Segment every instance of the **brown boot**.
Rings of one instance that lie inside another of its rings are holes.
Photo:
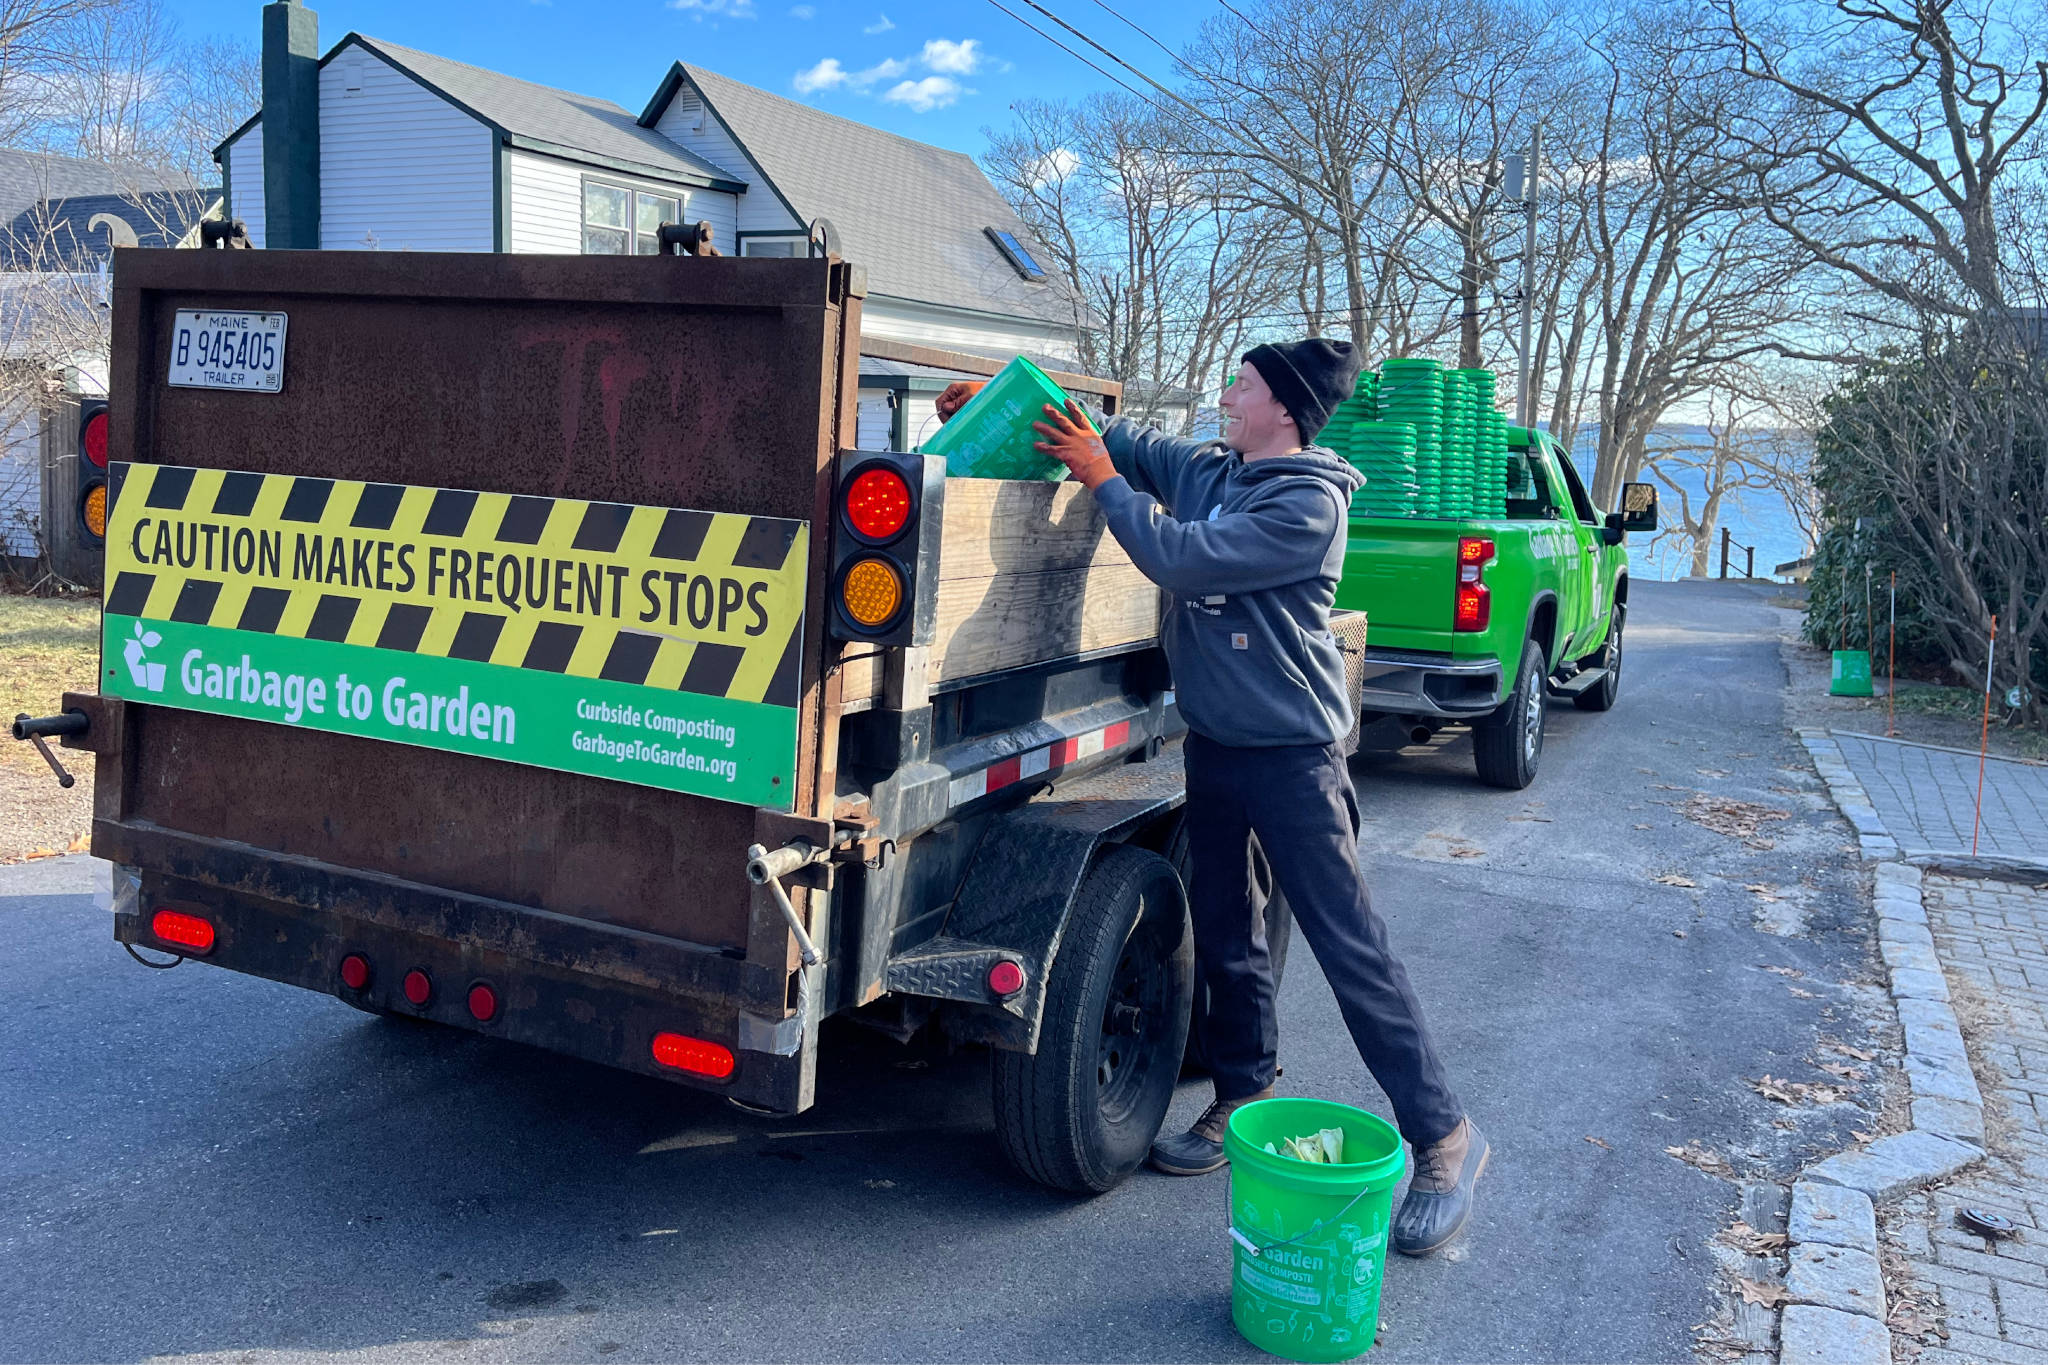
[[[1392,1228],[1392,1245],[1403,1254],[1417,1257],[1435,1251],[1455,1238],[1471,1215],[1474,1187],[1490,1156],[1490,1145],[1467,1117],[1449,1135],[1426,1147],[1414,1150],[1414,1175]]]
[[[1155,1168],[1170,1175],[1191,1176],[1213,1172],[1226,1164],[1222,1143],[1230,1115],[1245,1104],[1274,1097],[1274,1090],[1270,1086],[1256,1094],[1232,1100],[1215,1099],[1187,1132],[1158,1140],[1151,1148],[1150,1161]]]

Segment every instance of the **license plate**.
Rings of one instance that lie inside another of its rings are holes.
[[[283,384],[287,315],[281,312],[217,311],[180,310],[176,313],[171,343],[168,383],[172,386],[276,393]]]

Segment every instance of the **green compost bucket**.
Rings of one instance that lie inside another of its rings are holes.
[[[1833,664],[1830,695],[1860,697],[1874,696],[1870,655],[1864,650],[1835,650],[1833,654]]]
[[[1068,394],[1031,361],[1021,355],[1009,363],[929,439],[920,446],[921,453],[945,457],[950,477],[963,477],[1055,481],[1067,475],[1065,464],[1033,448],[1040,437],[1031,424],[1044,418],[1043,405],[1065,408]]]
[[[1339,1362],[1364,1354],[1374,1342],[1394,1189],[1404,1173],[1407,1158],[1398,1131],[1379,1117],[1346,1104],[1306,1098],[1281,1098],[1246,1104],[1231,1115],[1223,1143],[1230,1163],[1231,1231],[1233,1241],[1232,1318],[1244,1339],[1273,1355],[1301,1362]],[[1328,1128],[1344,1130],[1344,1164],[1313,1164],[1267,1152],[1264,1147]]]

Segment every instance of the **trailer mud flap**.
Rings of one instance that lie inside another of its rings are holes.
[[[974,855],[942,935],[890,960],[886,980],[891,991],[961,1002],[971,1007],[949,1017],[949,1030],[956,1037],[1014,1051],[1035,1051],[1044,1009],[1044,985],[1060,945],[1074,896],[1099,847],[1120,841],[1178,808],[1185,799],[1182,747],[1175,742],[1150,761],[1105,770],[1024,805],[991,823]],[[1006,997],[995,993],[988,981],[989,968],[1006,959],[1024,967],[1024,988]]]

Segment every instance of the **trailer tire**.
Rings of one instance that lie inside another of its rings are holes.
[[[1502,706],[1473,726],[1472,736],[1478,777],[1486,785],[1511,790],[1523,790],[1534,781],[1540,762],[1547,711],[1547,656],[1541,640],[1532,637],[1525,643],[1512,692]]]
[[[1145,1159],[1170,1104],[1183,1051],[1193,973],[1193,949],[1184,891],[1172,864],[1149,850],[1121,844],[1101,854],[1080,884],[1046,984],[1043,1019],[1036,1053],[1000,1051],[993,1054],[992,1092],[999,1145],[1021,1172],[1045,1186],[1080,1193],[1101,1193],[1120,1183]]]
[[[1251,870],[1255,911],[1264,915],[1272,975],[1276,991],[1283,979],[1294,923],[1287,901],[1255,835],[1250,840]],[[1183,1077],[1209,1074],[1210,1062],[1204,1033],[1208,1010],[1208,991],[1198,972],[1193,985],[1188,1036],[1182,1066]],[[1168,853],[1185,885],[1190,883],[1186,828],[1184,819],[1170,842]]]
[[[1617,699],[1623,652],[1623,631],[1627,609],[1618,603],[1613,606],[1608,639],[1597,661],[1600,666],[1607,669],[1607,675],[1597,684],[1574,696],[1574,706],[1583,711],[1599,713],[1611,710]]]

